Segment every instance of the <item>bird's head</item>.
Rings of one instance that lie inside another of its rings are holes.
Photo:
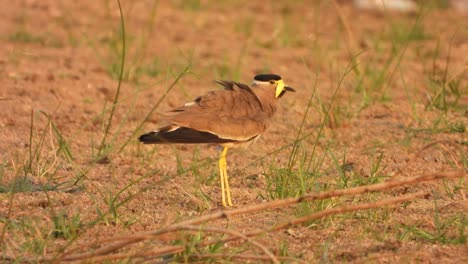
[[[288,91],[295,92],[295,89],[286,85],[283,81],[279,75],[273,74],[259,74],[254,77],[253,85],[261,85],[263,86],[268,85],[275,89],[275,98],[279,98],[283,96],[287,90]]]

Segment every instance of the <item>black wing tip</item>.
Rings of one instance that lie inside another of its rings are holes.
[[[255,82],[256,81],[267,82],[273,80],[277,81],[281,80],[281,76],[274,74],[259,74],[254,77]]]
[[[159,134],[156,132],[151,132],[144,134],[140,136],[139,136],[138,140],[143,143],[146,144],[154,143],[157,142],[162,141],[155,135]]]
[[[214,82],[222,86],[223,86],[224,89],[229,90],[233,90],[234,83],[233,81],[223,80],[214,80]]]
[[[148,144],[169,144],[173,143],[190,144],[204,144],[202,143],[211,144],[209,143],[219,144],[233,142],[236,140],[221,138],[214,134],[208,132],[198,131],[190,128],[184,127],[180,127],[176,129],[168,131],[161,130],[157,132],[152,132],[142,135],[138,138],[141,143]]]

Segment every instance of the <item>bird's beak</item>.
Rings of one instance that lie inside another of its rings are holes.
[[[278,98],[282,93],[282,92],[286,90],[287,91],[295,92],[295,89],[285,85],[283,81],[284,80],[279,80],[278,82],[277,80],[277,85],[276,89],[275,98]]]
[[[288,86],[285,86],[284,89],[285,90],[292,92],[296,92],[297,91],[293,88]]]

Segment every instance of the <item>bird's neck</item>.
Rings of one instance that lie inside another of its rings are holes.
[[[271,88],[272,87],[263,87],[259,85],[258,86],[254,86],[253,90],[258,98],[262,105],[263,110],[268,116],[272,116],[276,111],[277,107],[277,99],[275,98],[274,91],[272,93]]]

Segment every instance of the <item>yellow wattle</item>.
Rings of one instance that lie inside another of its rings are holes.
[[[277,85],[276,90],[275,98],[278,98],[283,91],[285,86],[284,82],[281,80],[277,81],[276,80]]]

